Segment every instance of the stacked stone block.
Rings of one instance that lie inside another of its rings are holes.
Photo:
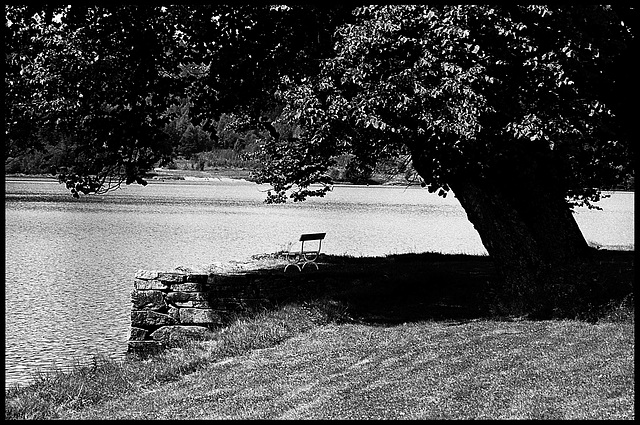
[[[308,273],[285,273],[280,269],[252,270],[240,272],[203,274],[205,273],[169,272],[140,270],[135,274],[134,287],[131,293],[132,308],[131,313],[131,326],[128,350],[129,354],[149,354],[170,346],[178,341],[188,339],[193,340],[206,339],[213,330],[227,325],[238,313],[291,300],[300,300],[336,283],[336,279],[329,274],[315,271]]]
[[[207,274],[170,273],[140,270],[135,274],[134,288],[131,294],[132,307],[131,316],[131,327],[128,348],[129,353],[140,354],[145,354],[154,352],[178,338],[183,338],[189,335],[195,338],[204,337],[210,326],[219,322],[214,310],[207,307],[205,303],[200,303],[197,309],[192,299],[201,299],[208,278]]]
[[[258,301],[251,294],[251,288],[236,281],[232,289],[223,283],[228,279],[214,275],[140,270],[135,275],[134,288],[131,294],[132,307],[131,316],[131,328],[128,351],[134,354],[149,354],[183,339],[205,339],[210,330],[224,325],[232,314],[242,308],[250,301]]]

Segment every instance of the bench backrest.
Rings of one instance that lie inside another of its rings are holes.
[[[299,241],[317,240],[321,240],[325,238],[326,233],[314,233],[310,234],[302,234],[300,237]]]

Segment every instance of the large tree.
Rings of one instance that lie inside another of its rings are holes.
[[[297,124],[301,130],[297,137],[273,139],[264,143],[261,178],[275,187],[268,200],[275,202],[326,194],[331,182],[325,173],[336,155],[354,153],[362,165],[372,165],[385,158],[408,155],[429,191],[445,196],[451,189],[466,212],[505,281],[501,291],[511,300],[510,311],[546,314],[573,314],[570,308],[591,282],[581,271],[590,251],[572,214],[572,205],[581,204],[592,206],[601,196],[599,188],[609,186],[631,172],[630,116],[624,108],[633,81],[626,76],[635,41],[630,26],[636,10],[628,9],[624,17],[607,6],[526,6],[444,5],[438,6],[367,6],[357,10],[358,22],[341,27],[334,57],[325,61],[321,75],[307,83],[293,85],[281,95],[289,103],[281,119]],[[310,183],[324,183],[321,188],[311,188]]]
[[[623,100],[634,99],[632,68],[638,42],[632,30],[637,28],[637,9],[599,6],[505,6],[465,5],[361,7],[352,18],[348,7],[244,5],[186,6],[71,6],[59,7],[6,6],[5,137],[8,150],[41,149],[40,142],[57,144],[67,159],[55,171],[74,193],[95,193],[123,182],[144,182],[143,175],[155,162],[174,153],[163,132],[167,108],[189,101],[193,120],[212,120],[229,111],[237,114],[247,126],[261,125],[270,130],[260,151],[265,163],[258,176],[273,186],[269,202],[325,194],[332,182],[326,171],[340,154],[353,155],[352,170],[366,170],[387,159],[408,158],[430,191],[445,195],[451,190],[459,200],[505,280],[504,293],[521,302],[520,310],[555,308],[584,290],[585,278],[578,271],[590,252],[570,211],[574,203],[590,205],[601,197],[598,188],[612,185],[631,171],[631,125],[636,116]],[[560,297],[544,305],[527,305],[526,300],[543,300],[547,294]],[[275,131],[275,127],[296,129],[284,135]]]

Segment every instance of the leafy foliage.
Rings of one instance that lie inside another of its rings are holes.
[[[358,22],[339,28],[335,56],[324,61],[319,77],[290,85],[279,94],[287,104],[281,119],[301,126],[302,145],[322,153],[312,168],[304,155],[297,174],[287,174],[287,179],[303,188],[326,170],[331,156],[352,152],[366,165],[410,152],[430,190],[445,195],[451,179],[469,175],[506,181],[534,166],[548,169],[548,189],[571,196],[577,204],[591,205],[600,198],[599,187],[610,186],[631,171],[629,134],[618,114],[618,102],[610,93],[619,82],[621,64],[630,53],[633,33],[612,8],[597,6],[520,6],[497,8],[483,5],[427,6],[417,5],[366,6],[357,10]],[[273,163],[274,174],[283,165]],[[294,198],[305,198],[301,190]],[[286,187],[274,177],[279,188]]]
[[[333,29],[349,16],[349,7],[248,5],[94,6],[19,6],[7,5],[5,38],[7,71],[5,81],[7,114],[5,118],[8,151],[6,158],[17,158],[33,150],[43,152],[52,141],[38,137],[41,130],[64,137],[67,154],[64,164],[52,163],[52,170],[78,194],[106,191],[123,183],[141,182],[145,171],[157,161],[168,162],[177,154],[189,156],[212,145],[216,123],[225,112],[245,117],[254,130],[263,131],[262,121],[272,121],[281,107],[273,97],[282,75],[298,80],[317,71],[320,58],[330,54]],[[180,99],[188,99],[188,120],[170,109],[180,107]]]
[[[45,22],[41,14],[23,9],[17,16],[9,15],[11,37],[9,59],[20,78],[15,75],[4,81],[11,96],[7,134],[14,146],[29,147],[39,138],[34,133],[46,129],[51,133],[63,134],[67,141],[67,156],[57,169],[59,177],[76,197],[81,193],[102,192],[125,183],[137,182],[143,184],[142,175],[154,163],[170,153],[170,146],[158,123],[162,104],[156,100],[162,98],[167,82],[159,75],[157,65],[164,52],[162,26],[166,23],[159,12],[151,8],[131,6],[115,8],[94,8],[76,6],[65,9],[62,21]],[[17,49],[25,46],[13,41],[26,36],[30,47],[27,52]],[[28,122],[23,119],[23,115],[30,117]]]

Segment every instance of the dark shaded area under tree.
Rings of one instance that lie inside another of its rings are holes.
[[[509,314],[511,299],[505,294],[499,292],[499,276],[491,259],[487,256],[456,254],[424,253],[420,254],[398,254],[381,257],[356,257],[321,254],[319,271],[314,269],[302,271],[302,275],[323,276],[323,284],[303,284],[286,302],[326,298],[347,307],[347,315],[356,321],[374,325],[389,325],[426,320],[465,321],[476,319],[519,319]],[[633,310],[634,266],[635,251],[602,250],[591,248],[593,261],[584,269],[584,276],[590,280],[589,289],[570,301],[571,305],[559,305],[566,318],[597,321],[622,304]],[[556,316],[553,312],[540,309],[536,313],[521,317],[529,319],[549,319]],[[556,296],[550,292],[547,297]]]

